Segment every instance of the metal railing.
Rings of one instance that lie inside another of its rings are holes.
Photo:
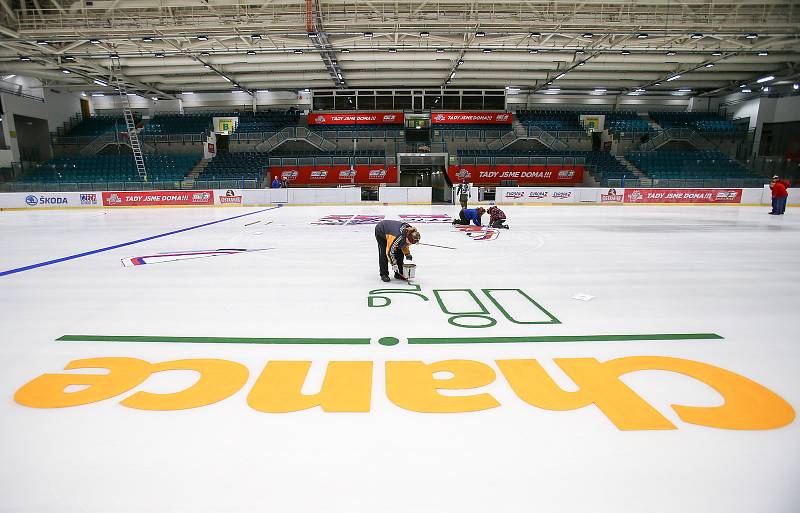
[[[713,179],[663,179],[641,178],[610,178],[600,180],[602,187],[617,188],[732,188],[761,188],[767,182],[763,179],[759,178],[735,178]]]
[[[164,181],[120,181],[66,182],[12,182],[0,183],[0,192],[67,192],[90,191],[129,191],[152,190],[187,190],[210,189],[251,189],[260,188],[259,180],[241,179],[226,179],[224,180],[186,180]]]

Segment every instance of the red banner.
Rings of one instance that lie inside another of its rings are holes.
[[[352,171],[348,165],[340,165],[338,166],[269,166],[270,182],[275,176],[289,181],[290,186],[323,185],[398,183],[398,178],[397,166],[386,167],[370,165],[357,165]]]
[[[624,203],[741,203],[742,195],[742,189],[654,189],[626,188],[624,194]]]
[[[404,120],[403,112],[368,112],[364,113],[335,113],[313,113],[309,114],[307,119],[308,125],[356,125],[354,124],[373,125],[403,124]]]
[[[185,191],[148,191],[104,192],[102,194],[102,201],[104,206],[130,206],[169,205],[214,205],[213,191],[209,190],[187,190]]]
[[[512,114],[508,112],[436,112],[431,115],[432,124],[495,124],[512,125]]]
[[[480,185],[500,185],[502,180],[515,180],[518,185],[567,184],[578,184],[583,183],[584,165],[570,166],[557,165],[551,166],[473,165],[469,164],[460,166],[450,165],[447,172],[452,183],[460,183],[465,177],[468,182]]]

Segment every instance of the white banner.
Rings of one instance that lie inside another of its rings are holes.
[[[508,188],[499,186],[496,190],[495,202],[500,203],[575,203],[577,188],[543,188],[521,187]]]

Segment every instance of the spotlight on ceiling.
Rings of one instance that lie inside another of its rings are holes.
[[[422,31],[424,32],[420,32],[419,35],[422,38],[426,38],[430,36],[430,33],[426,31]]]
[[[583,38],[589,39],[593,38],[594,34],[592,33],[587,32],[582,35]]]
[[[636,35],[637,39],[646,39],[649,37],[647,33],[640,33]]]
[[[208,36],[204,35],[199,35],[195,38],[199,41],[208,41]]]
[[[761,51],[756,55],[761,56],[765,56],[769,55],[767,51]]]
[[[746,34],[745,37],[747,39],[756,39],[758,38],[758,34],[756,33],[751,33],[753,32]]]
[[[690,36],[691,39],[701,39],[703,36],[703,34],[701,33],[695,33]]]
[[[477,31],[475,34],[476,37],[485,37],[486,33],[482,31]]]

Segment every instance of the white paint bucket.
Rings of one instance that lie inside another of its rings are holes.
[[[415,277],[415,273],[416,265],[414,264],[405,264],[405,262],[403,266],[404,270],[404,273],[403,273],[406,278],[411,279]]]

